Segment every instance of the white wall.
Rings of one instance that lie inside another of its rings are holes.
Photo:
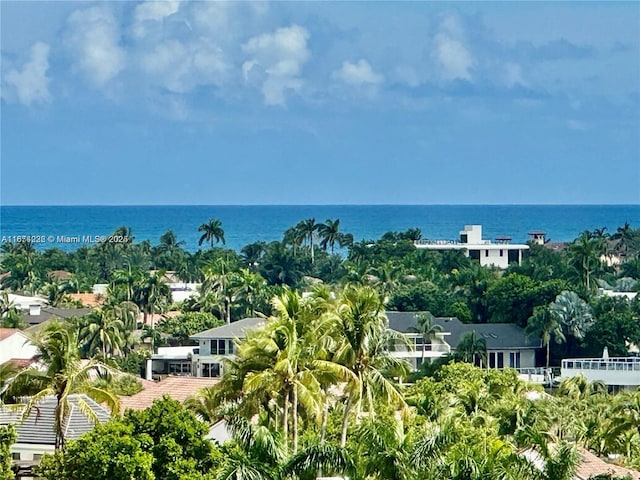
[[[0,364],[1,364],[11,359],[30,359],[38,354],[38,350],[23,333],[18,332],[0,341]]]

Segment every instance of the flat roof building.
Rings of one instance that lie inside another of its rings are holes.
[[[498,268],[505,269],[512,263],[516,262],[520,264],[522,260],[523,251],[529,250],[529,246],[525,244],[510,244],[511,237],[505,236],[498,236],[495,243],[482,238],[482,225],[465,225],[464,229],[460,233],[460,238],[458,241],[436,240],[420,240],[415,242],[416,248],[434,250],[460,250],[468,257],[479,262],[481,266],[493,266]]]

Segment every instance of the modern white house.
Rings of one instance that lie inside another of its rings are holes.
[[[465,225],[464,229],[460,232],[460,240],[419,240],[415,242],[416,248],[440,251],[453,250],[458,250],[463,252],[465,256],[478,261],[483,266],[491,266],[503,269],[507,268],[509,264],[514,262],[521,263],[524,251],[529,250],[529,245],[523,244],[511,244],[511,237],[505,236],[497,237],[494,242],[482,238],[482,225]]]

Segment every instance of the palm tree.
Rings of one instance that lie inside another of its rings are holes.
[[[337,344],[334,354],[333,361],[346,367],[352,374],[346,386],[346,402],[343,419],[340,446],[344,447],[346,442],[348,422],[352,407],[356,407],[357,416],[365,402],[370,413],[374,413],[374,397],[382,397],[388,403],[406,407],[404,400],[394,384],[384,376],[384,372],[393,371],[403,377],[406,373],[406,364],[402,361],[395,359],[389,355],[388,347],[392,341],[401,342],[407,339],[402,335],[394,335],[387,327],[387,322],[384,310],[384,304],[377,291],[369,287],[361,287],[347,286],[342,293],[335,315],[329,318],[331,322],[326,329],[326,334],[336,339]]]
[[[546,368],[549,369],[550,357],[550,344],[552,339],[557,343],[562,343],[567,340],[562,330],[562,325],[561,320],[556,311],[552,310],[547,306],[539,306],[534,309],[533,315],[528,319],[528,323],[525,331],[526,335],[531,335],[540,336],[542,341],[542,345],[546,347]]]
[[[338,219],[334,220],[329,219],[323,224],[318,225],[317,229],[320,237],[321,238],[320,245],[325,251],[329,245],[331,248],[331,253],[335,252],[334,251],[334,246],[336,242],[339,242],[340,238],[339,226],[340,220]]]
[[[435,323],[434,324],[435,317],[429,312],[423,312],[415,315],[416,320],[419,327],[418,332],[422,334],[423,339],[422,348],[422,362],[424,362],[425,351],[426,345],[431,343],[436,338],[437,334],[443,331],[443,327]]]
[[[279,432],[274,432],[263,426],[255,427],[244,418],[236,416],[228,419],[228,424],[238,448],[230,449],[227,455],[223,457],[222,463],[215,478],[219,480],[275,480],[279,478],[279,470],[286,457],[284,444]]]
[[[478,338],[475,331],[468,332],[464,335],[458,344],[455,349],[456,356],[460,358],[465,362],[474,363],[479,362],[480,366],[487,365],[487,346],[485,338]]]
[[[168,230],[168,231],[161,235],[159,240],[158,251],[171,257],[182,252],[182,246],[186,243],[183,241],[178,241],[176,235],[172,230]]]
[[[240,305],[244,304],[245,315],[252,317],[255,315],[255,308],[256,302],[262,291],[266,285],[265,279],[258,274],[252,272],[248,269],[241,269],[239,273],[234,278],[234,283],[232,287],[234,290],[234,298]]]
[[[592,274],[601,266],[600,256],[606,252],[605,244],[600,240],[593,238],[589,232],[583,232],[570,246],[568,251],[571,260],[578,273],[585,291],[590,291],[593,285]]]
[[[311,257],[311,263],[314,264],[314,240],[316,232],[320,225],[316,223],[315,218],[310,218],[300,222],[296,228],[297,228],[303,237],[308,243],[310,247]]]
[[[102,356],[104,362],[108,355],[119,356],[123,354],[127,346],[127,332],[135,329],[138,310],[137,306],[131,302],[124,302],[120,304],[107,304],[95,310],[85,318],[79,332],[79,339],[88,356],[94,356],[100,352]]]
[[[144,276],[141,270],[133,268],[128,264],[126,269],[120,269],[113,272],[111,285],[114,293],[120,288],[124,288],[124,296],[120,300],[128,301],[132,301],[134,296],[136,285],[142,281]],[[116,292],[116,297],[120,296]]]
[[[589,305],[574,292],[566,291],[562,291],[556,298],[549,308],[553,314],[557,316],[565,332],[577,340],[583,339],[586,333],[594,323]]]
[[[151,316],[151,328],[154,328],[154,315],[158,309],[169,301],[171,293],[169,288],[163,280],[165,274],[165,270],[160,270],[151,274],[147,273],[139,282],[136,287],[134,294],[134,301],[144,314],[144,323],[147,324],[147,320],[149,313]]]
[[[252,272],[256,271],[259,264],[266,249],[266,243],[262,241],[258,241],[244,246],[241,250],[241,255],[246,265]]]
[[[46,366],[46,370],[42,372],[35,369],[28,369],[24,370],[14,377],[13,381],[18,382],[26,380],[31,381],[33,385],[41,387],[37,393],[29,398],[23,413],[23,419],[28,418],[32,411],[43,398],[51,396],[56,398],[54,429],[56,437],[55,442],[55,449],[64,449],[65,439],[65,426],[71,410],[70,396],[74,394],[83,393],[100,403],[105,403],[110,409],[113,415],[117,415],[119,411],[119,397],[105,390],[93,386],[90,381],[90,372],[108,368],[99,362],[91,361],[84,365],[80,365],[77,330],[58,323],[53,323],[46,326],[34,341],[40,352],[42,361]],[[94,413],[85,402],[79,399],[77,404],[94,422],[98,421]]]
[[[213,247],[214,241],[217,243],[221,241],[224,245],[226,243],[221,221],[216,219],[209,219],[208,223],[202,224],[198,229],[199,232],[203,232],[199,240],[199,245],[202,245],[203,242],[209,242],[211,247]]]

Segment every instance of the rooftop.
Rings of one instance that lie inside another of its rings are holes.
[[[162,398],[163,395],[167,395],[176,400],[183,402],[188,398],[196,393],[202,388],[211,386],[216,384],[221,380],[218,378],[211,378],[180,376],[169,376],[159,382],[143,382],[144,389],[140,392],[130,397],[121,397],[121,407],[123,411],[127,409],[142,410],[151,406],[154,400]]]
[[[258,327],[265,322],[265,318],[253,317],[242,319],[232,323],[210,329],[191,336],[190,338],[195,339],[224,338],[229,339],[240,338],[244,338],[246,330]]]
[[[0,425],[14,424],[16,429],[18,443],[46,445],[55,445],[55,434],[54,430],[56,399],[51,396],[38,403],[24,422],[20,422],[23,410],[17,410],[8,407],[0,408]],[[84,394],[69,396],[71,408],[65,427],[65,439],[76,439],[94,428],[94,422],[82,411],[85,405],[94,411],[100,422],[104,423],[109,420],[110,414],[108,410]]]
[[[448,344],[455,348],[465,334],[474,331],[479,338],[485,338],[488,349],[529,348],[540,348],[540,339],[526,336],[523,329],[514,324],[465,324],[455,317],[434,317],[434,323],[442,327],[443,333],[447,334],[444,339]],[[404,312],[386,311],[389,322],[389,328],[402,333],[414,333],[418,331],[418,325],[416,315],[423,312]]]

